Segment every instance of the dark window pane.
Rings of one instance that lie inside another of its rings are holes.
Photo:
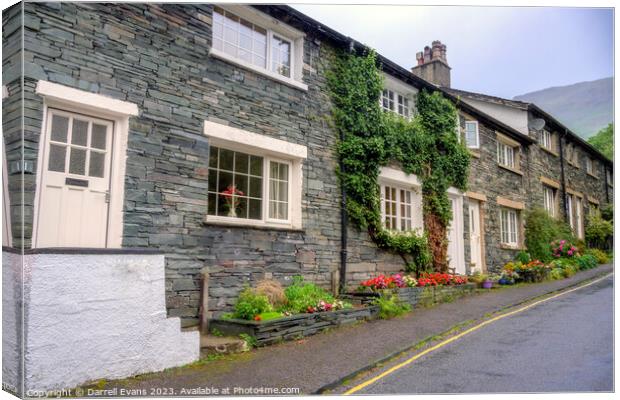
[[[247,175],[243,175],[235,174],[234,177],[234,182],[236,189],[241,191],[246,197],[248,194],[248,177]]]
[[[208,215],[216,215],[217,200],[217,195],[214,193],[209,193],[208,198]]]
[[[253,175],[258,176],[262,176],[263,174],[263,158],[261,157],[251,156],[250,167],[250,173]]]
[[[249,218],[252,219],[262,219],[262,201],[260,200],[254,199],[250,199],[249,202]]]
[[[218,192],[221,192],[225,190],[230,186],[233,184],[233,174],[230,172],[219,172],[219,177]]]
[[[88,121],[78,120],[80,119],[74,119],[73,122],[71,143],[76,145],[85,146],[87,145],[88,129]]]
[[[99,149],[106,150],[107,134],[107,126],[97,124],[93,124],[91,138],[91,147]]]
[[[218,164],[218,148],[213,146],[210,147],[209,163],[209,167],[213,168],[217,168]]]
[[[220,149],[220,155],[219,153],[220,158],[219,163],[219,169],[231,171],[233,171],[233,162],[234,152],[229,150],[224,149]]]
[[[83,175],[85,174],[86,150],[82,149],[75,148],[71,148],[70,154],[70,158],[69,173]]]
[[[89,170],[89,176],[102,178],[104,175],[105,153],[102,153],[91,151],[90,155]]]
[[[217,192],[217,170],[209,169],[208,182],[208,191],[213,192]]]
[[[239,172],[247,174],[248,172],[248,161],[249,155],[242,153],[237,153],[239,152],[235,153],[235,172]]]
[[[53,115],[52,117],[51,136],[51,140],[61,142],[66,142],[67,140],[68,127],[69,119],[66,117],[57,115]]]
[[[48,171],[65,172],[66,146],[61,146],[50,144],[50,152],[48,166]]]
[[[262,179],[260,178],[251,177],[250,180],[250,186],[249,195],[250,197],[254,197],[261,198],[262,196]]]
[[[238,204],[235,210],[236,212],[236,216],[239,218],[243,218],[247,219],[248,217],[248,199],[245,197],[239,197],[238,199],[237,197],[238,203]]]

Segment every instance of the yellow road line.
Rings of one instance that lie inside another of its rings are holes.
[[[404,367],[412,363],[423,356],[449,344],[468,334],[473,332],[491,323],[524,311],[540,304],[599,282],[614,274],[612,272],[600,278],[583,285],[564,291],[552,296],[545,298],[512,311],[497,316],[485,321],[429,348],[417,354],[397,365],[372,378],[367,380],[356,386],[346,391],[343,395],[351,395]]]

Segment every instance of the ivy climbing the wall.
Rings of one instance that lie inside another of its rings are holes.
[[[373,51],[361,56],[343,52],[334,57],[328,79],[333,105],[333,118],[335,127],[342,139],[339,143],[337,151],[343,167],[339,177],[347,195],[347,211],[351,220],[358,228],[366,230],[378,247],[397,253],[402,257],[409,271],[418,273],[432,268],[437,271],[447,271],[447,228],[452,218],[450,201],[446,192],[450,186],[465,190],[469,166],[469,152],[459,141],[455,133],[456,119],[456,108],[438,92],[429,93],[424,90],[419,93],[416,100],[417,114],[410,120],[382,111],[379,101],[383,86],[383,79]],[[380,168],[395,163],[406,173],[417,175],[422,183],[423,208],[425,232],[399,232],[386,230],[382,224],[380,208],[380,189],[378,183]]]

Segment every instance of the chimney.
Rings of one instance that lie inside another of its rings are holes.
[[[447,49],[446,45],[441,43],[441,41],[436,40],[432,42],[431,47],[425,45],[423,52],[416,53],[417,65],[412,68],[412,73],[436,85],[450,88],[450,68],[447,61]]]

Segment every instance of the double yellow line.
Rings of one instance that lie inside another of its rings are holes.
[[[412,363],[422,357],[451,343],[487,325],[499,320],[527,310],[540,304],[581,289],[599,282],[614,274],[609,272],[609,274],[585,284],[559,293],[532,303],[512,311],[496,316],[466,330],[435,345],[394,366],[380,374],[346,391],[343,395],[350,395],[355,393],[402,368]]]

